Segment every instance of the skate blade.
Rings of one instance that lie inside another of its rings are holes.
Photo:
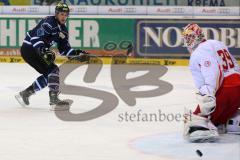
[[[72,105],[73,101],[74,100],[67,99],[63,100],[66,101],[70,104],[68,105],[50,105],[50,111],[64,111],[69,110],[71,105]]]
[[[70,106],[69,108],[69,105],[58,105],[60,106],[56,105],[50,105],[50,111],[64,111],[69,110]]]
[[[21,94],[17,94],[16,96],[15,94],[15,98],[22,107],[26,107],[26,105],[22,99],[23,98],[19,95]]]

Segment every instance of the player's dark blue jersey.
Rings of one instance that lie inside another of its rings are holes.
[[[65,25],[63,24],[59,24],[55,17],[56,16],[48,16],[40,21],[37,26],[28,32],[27,31],[27,35],[23,43],[25,43],[32,46],[33,48],[38,49],[42,47],[46,48],[50,48],[54,43],[57,43],[57,45],[59,52],[61,55],[70,56],[75,54],[75,50],[71,48],[71,47],[68,41],[68,31]]]

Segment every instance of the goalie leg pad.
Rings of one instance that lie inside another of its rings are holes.
[[[185,114],[184,134],[184,138],[187,140],[191,142],[211,142],[217,140],[219,135],[217,129],[208,118],[207,118],[192,114]]]

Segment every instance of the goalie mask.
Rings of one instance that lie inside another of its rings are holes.
[[[188,24],[183,30],[182,34],[185,46],[187,47],[190,52],[191,52],[196,48],[198,44],[205,40],[204,35],[201,28],[196,24]]]

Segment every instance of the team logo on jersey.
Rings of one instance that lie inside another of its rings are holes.
[[[44,31],[43,28],[39,28],[37,31],[37,36],[39,37],[44,35]]]
[[[209,67],[211,64],[211,62],[209,61],[205,61],[204,64],[205,67]]]
[[[62,32],[59,32],[59,37],[63,39],[66,37]]]

